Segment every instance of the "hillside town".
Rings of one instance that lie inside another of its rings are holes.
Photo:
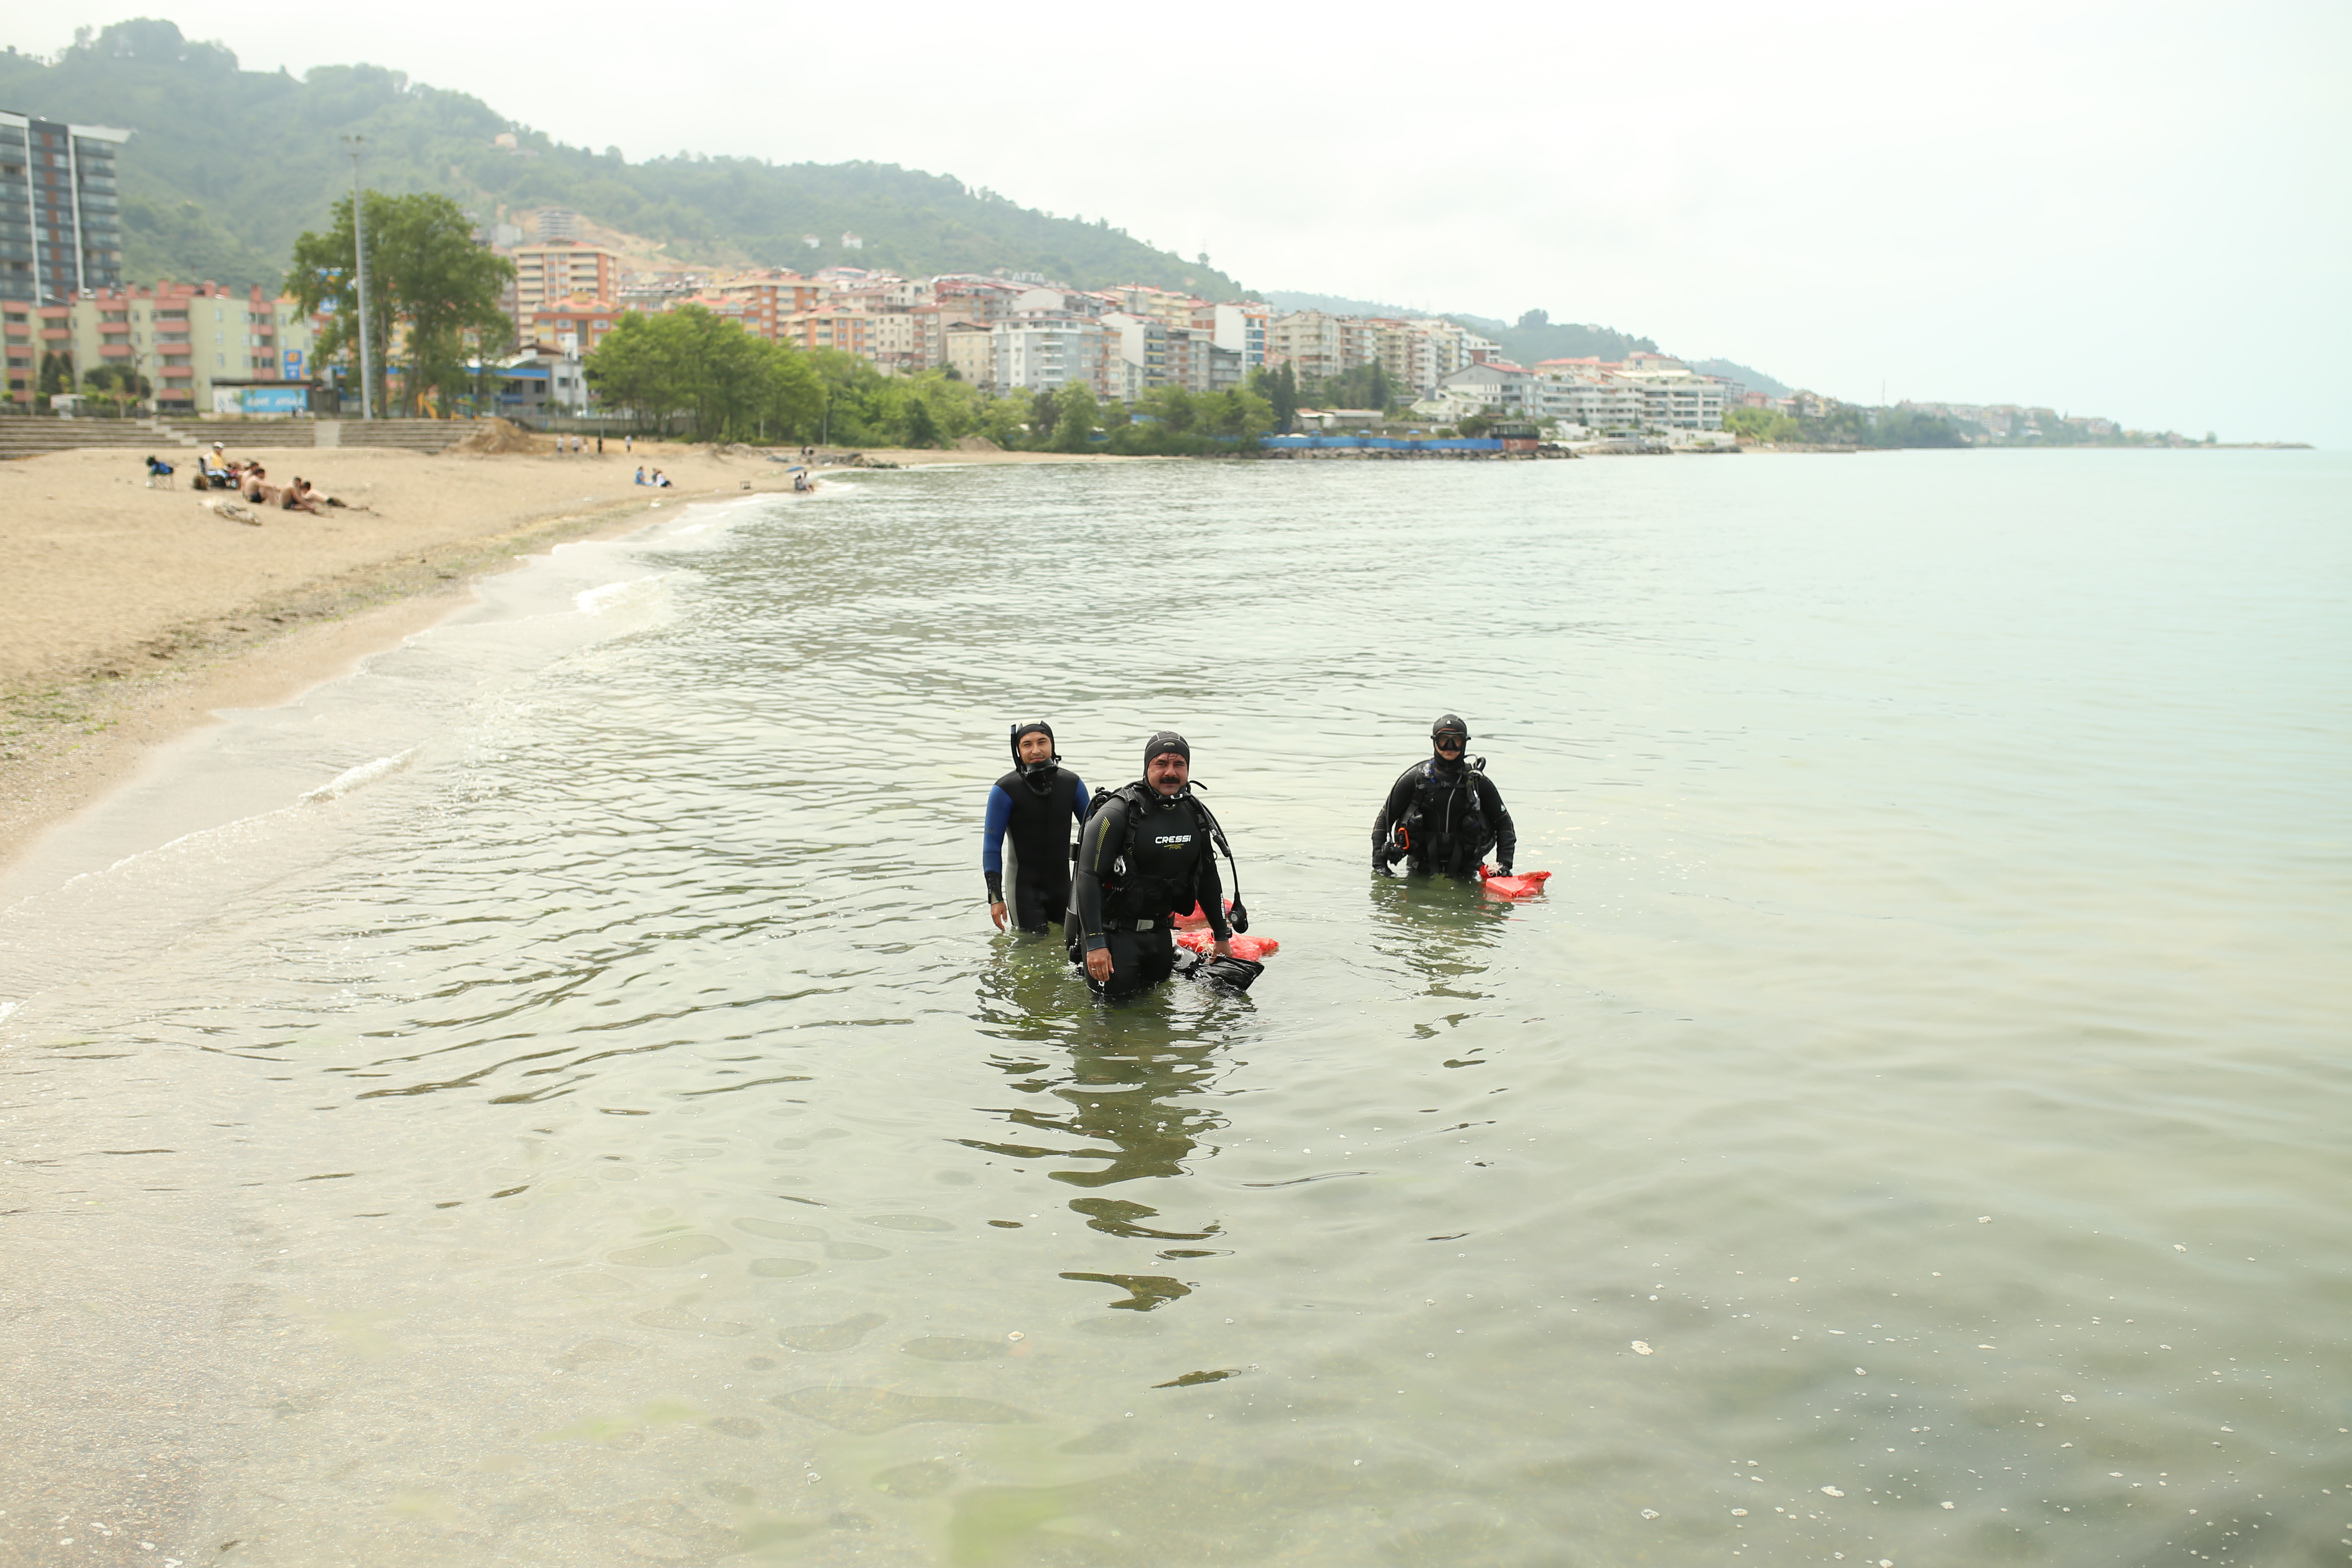
[[[1352,316],[1312,309],[1282,312],[1255,299],[1214,300],[1141,283],[1090,290],[1011,268],[913,278],[844,264],[816,269],[650,270],[586,237],[577,212],[538,210],[529,231],[504,221],[477,230],[474,239],[512,265],[502,311],[514,329],[505,344],[482,343],[464,410],[531,420],[594,418],[602,412],[589,358],[625,318],[696,308],[772,343],[848,354],[890,377],[940,373],[991,395],[1056,394],[1076,385],[1102,402],[1131,405],[1160,389],[1209,395],[1243,389],[1261,372],[1285,374],[1304,399],[1328,403],[1352,393],[1365,406],[1286,408],[1286,425],[1312,435],[1412,425],[1440,433],[1501,423],[1564,443],[1635,437],[1685,447],[1817,436],[1845,406],[1808,391],[1776,397],[1656,353],[1514,363],[1496,342],[1444,316]],[[105,204],[121,132],[8,118],[24,170],[58,158],[47,143],[66,147],[73,180],[29,186],[27,226],[75,232],[0,279],[0,349],[5,349],[5,407],[190,416],[294,416],[338,411],[353,374],[345,353],[321,363],[317,348],[331,317],[305,311],[295,296],[204,283],[126,282]],[[1901,405],[1896,416],[1934,425],[1939,445],[2119,439],[2113,421],[2073,419],[2045,408]],[[1831,439],[1850,439],[1885,411],[1846,419]],[[842,252],[860,249],[857,235],[843,234]]]

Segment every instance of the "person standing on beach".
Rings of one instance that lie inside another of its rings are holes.
[[[1230,960],[1232,929],[1223,907],[1223,889],[1213,856],[1213,823],[1191,792],[1189,743],[1175,731],[1162,731],[1145,742],[1143,778],[1097,798],[1082,835],[1065,931],[1068,952],[1096,995],[1110,1001],[1134,995],[1168,978],[1174,970],[1172,916],[1198,906],[1213,931],[1215,956]]]
[[[1406,858],[1412,873],[1435,872],[1463,877],[1473,876],[1490,849],[1496,854],[1497,874],[1509,875],[1516,850],[1516,827],[1495,784],[1484,774],[1484,758],[1471,763],[1465,755],[1469,734],[1463,719],[1446,712],[1432,727],[1433,756],[1406,769],[1393,784],[1371,828],[1373,871],[1385,876],[1398,859]]]
[[[1041,720],[1013,726],[1009,741],[1014,766],[991,787],[984,809],[982,863],[989,898],[991,918],[996,929],[1039,932],[1065,918],[1070,898],[1071,824],[1085,824],[1089,808],[1088,788],[1076,773],[1062,767],[1051,725]]]

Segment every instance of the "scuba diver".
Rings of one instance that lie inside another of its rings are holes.
[[[1070,899],[1070,822],[1086,823],[1090,805],[1087,788],[1076,773],[1062,768],[1051,725],[1041,720],[1013,726],[1009,743],[1015,766],[992,786],[985,808],[982,858],[992,922],[1000,931],[1011,925],[1024,931],[1043,932],[1051,921],[1062,919]]]
[[[1497,874],[1509,874],[1516,851],[1516,827],[1496,785],[1484,774],[1485,758],[1468,761],[1465,752],[1469,735],[1464,720],[1448,712],[1432,725],[1433,757],[1408,768],[1392,785],[1371,830],[1373,871],[1385,876],[1399,858],[1409,859],[1409,870],[1472,877],[1490,849],[1496,855]]]
[[[1213,935],[1216,959],[1235,964],[1229,942],[1234,929],[1247,931],[1246,911],[1236,900],[1228,921],[1214,854],[1224,846],[1222,833],[1204,804],[1192,794],[1189,743],[1178,733],[1162,731],[1145,743],[1143,778],[1097,796],[1082,837],[1064,930],[1069,954],[1096,994],[1112,1001],[1137,994],[1173,973],[1175,955],[1171,916],[1200,908]]]

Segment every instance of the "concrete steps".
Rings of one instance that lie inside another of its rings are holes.
[[[384,419],[368,421],[345,418],[340,421],[320,420],[311,422],[318,427],[318,445],[350,447],[394,448],[427,453],[439,453],[471,431],[470,420]]]
[[[163,453],[208,447],[217,439],[233,456],[247,451],[299,447],[361,447],[439,453],[469,431],[471,422],[420,419],[206,419],[171,417],[121,420],[58,418],[46,416],[0,416],[0,460],[84,448],[138,448]]]
[[[131,448],[164,454],[179,449],[181,443],[145,420],[60,419],[49,416],[0,416],[0,460],[21,458],[56,451],[98,448]]]

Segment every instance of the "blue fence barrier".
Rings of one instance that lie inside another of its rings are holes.
[[[1267,449],[1366,449],[1370,450],[1500,452],[1505,448],[1501,438],[1395,438],[1357,436],[1270,436],[1261,437],[1261,447]]]

